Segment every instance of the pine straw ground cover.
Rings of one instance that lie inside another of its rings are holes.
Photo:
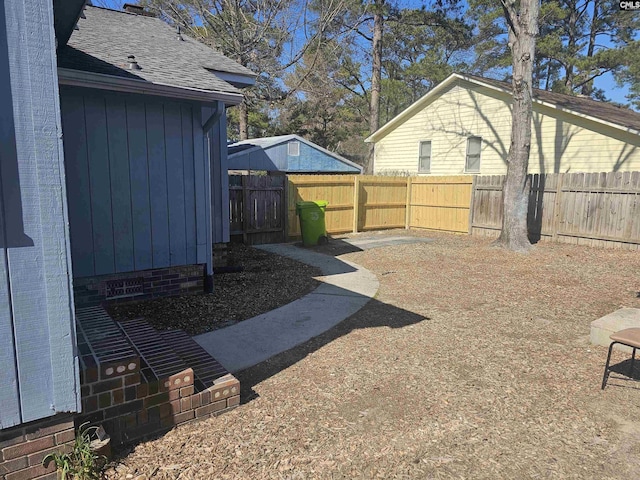
[[[320,283],[312,277],[321,275],[320,270],[291,259],[239,244],[230,244],[228,250],[228,265],[244,268],[240,272],[216,274],[214,278],[214,293],[207,294],[175,296],[143,301],[112,305],[108,307],[110,315],[120,320],[144,317],[146,321],[159,330],[180,329],[194,335],[225,327],[277,308],[301,297],[316,288]]]
[[[136,446],[110,472],[112,477],[141,474],[141,478],[255,479],[422,478],[447,479],[527,479],[532,478],[621,479],[640,478],[640,388],[613,375],[605,392],[599,389],[607,349],[588,344],[589,322],[622,307],[640,307],[640,253],[544,243],[525,256],[489,247],[489,239],[410,232],[434,238],[435,242],[374,249],[343,256],[375,272],[380,282],[379,294],[359,312],[320,337],[239,374],[243,390],[241,407],[219,417],[177,428],[160,438]],[[616,363],[628,357],[616,353]]]

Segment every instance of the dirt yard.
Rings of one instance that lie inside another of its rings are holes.
[[[110,477],[174,479],[336,479],[340,478],[467,479],[621,479],[640,478],[640,388],[613,374],[605,391],[599,390],[607,348],[591,346],[588,341],[590,321],[622,307],[640,307],[640,253],[541,243],[526,257],[489,247],[489,239],[411,232],[433,238],[435,242],[373,249],[343,256],[375,272],[380,282],[379,294],[365,308],[326,334],[238,375],[243,388],[242,406],[217,418],[177,428],[157,440],[139,444],[110,471]],[[617,354],[616,363],[627,358]]]

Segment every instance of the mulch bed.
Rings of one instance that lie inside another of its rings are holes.
[[[315,289],[320,283],[312,277],[321,275],[320,270],[297,261],[240,244],[229,244],[228,259],[229,266],[238,266],[243,268],[241,272],[214,274],[214,292],[210,294],[203,294],[176,296],[138,302],[112,305],[108,307],[109,313],[115,318],[121,320],[143,317],[158,330],[182,329],[191,335],[195,335],[231,325],[277,308],[297,299]]]
[[[588,338],[590,322],[621,307],[640,307],[640,253],[556,244],[539,244],[528,256],[490,247],[490,239],[423,232],[406,233],[434,238],[435,242],[373,249],[343,255],[375,273],[380,281],[379,294],[360,311],[325,334],[239,374],[242,387],[242,406],[221,416],[174,429],[161,438],[137,445],[109,471],[109,477],[228,479],[449,478],[490,479],[536,478],[615,479],[640,478],[640,387],[613,374],[605,391],[599,389],[607,348],[590,345]],[[615,353],[615,363],[629,357]]]

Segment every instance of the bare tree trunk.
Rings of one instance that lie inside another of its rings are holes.
[[[594,0],[594,6],[593,15],[591,21],[589,41],[587,55],[588,59],[589,58],[593,57],[595,50],[595,46],[600,19],[599,18],[599,0]],[[589,82],[585,83],[582,87],[581,94],[589,96],[593,93],[593,79]]]
[[[379,126],[380,95],[381,83],[382,59],[383,10],[384,0],[377,0],[375,3],[376,10],[374,16],[373,43],[372,47],[373,51],[371,88],[370,103],[370,133],[372,134],[378,130]],[[374,143],[370,143],[367,161],[364,170],[364,174],[373,174],[374,154],[375,149]]]
[[[240,140],[248,140],[248,107],[245,99],[238,105],[239,119],[239,136]]]
[[[530,184],[527,175],[531,141],[532,105],[532,72],[534,60],[535,41],[538,30],[538,15],[539,7],[538,0],[520,0],[519,13],[515,7],[515,0],[501,0],[509,28],[509,43],[513,59],[513,73],[512,77],[513,96],[511,142],[507,160],[507,173],[503,191],[503,213],[502,232],[494,244],[516,251],[526,252],[532,247],[528,238],[527,217]]]
[[[576,2],[572,2],[569,13],[568,36],[568,43],[567,47],[569,51],[569,55],[568,64],[565,65],[565,87],[566,91],[563,93],[571,94],[573,93],[575,76],[574,67],[575,56],[576,56],[578,30],[578,15]]]

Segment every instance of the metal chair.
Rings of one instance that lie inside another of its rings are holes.
[[[609,375],[610,370],[609,365],[613,347],[615,344],[619,344],[627,346],[633,349],[632,354],[630,371],[629,372],[629,377],[633,379],[633,374],[636,350],[638,348],[640,348],[640,328],[629,328],[613,333],[615,334],[610,335],[611,342],[609,349],[601,388],[604,389]]]

